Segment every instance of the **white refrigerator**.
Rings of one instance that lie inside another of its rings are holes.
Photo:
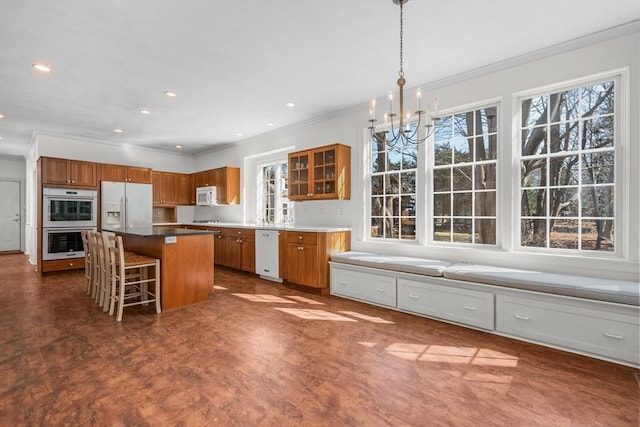
[[[151,227],[153,218],[152,198],[153,194],[152,185],[150,184],[129,183],[102,181],[101,186],[101,223],[102,229],[113,230],[120,230],[129,229],[137,227]]]

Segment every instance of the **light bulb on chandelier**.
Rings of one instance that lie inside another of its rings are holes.
[[[406,82],[403,67],[403,6],[409,0],[393,0],[394,4],[400,5],[400,68],[397,83],[399,89],[398,94],[399,110],[396,114],[393,109],[393,93],[389,92],[389,110],[384,114],[385,126],[389,131],[376,131],[376,99],[371,100],[369,126],[371,137],[380,143],[393,147],[399,144],[403,146],[421,144],[433,134],[434,127],[433,122],[437,118],[438,97],[434,97],[434,110],[427,112],[421,108],[422,94],[420,87],[416,91],[416,110],[412,115],[417,118],[412,122],[412,116],[410,110],[404,111],[404,86]],[[421,134],[420,130],[423,124],[423,120],[427,123],[423,125],[425,132]]]

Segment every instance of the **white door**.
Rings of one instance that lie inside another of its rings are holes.
[[[13,181],[0,181],[0,251],[20,251],[20,187],[19,182]]]

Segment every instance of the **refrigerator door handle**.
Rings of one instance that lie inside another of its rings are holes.
[[[128,207],[128,197],[125,196],[122,200],[123,206],[123,211],[122,211],[120,220],[121,222],[121,228],[122,230],[126,230],[126,224],[127,226],[126,219]]]

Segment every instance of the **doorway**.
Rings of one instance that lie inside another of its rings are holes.
[[[20,251],[20,227],[21,223],[20,194],[20,183],[17,181],[4,181],[0,180],[0,252],[16,251]]]

